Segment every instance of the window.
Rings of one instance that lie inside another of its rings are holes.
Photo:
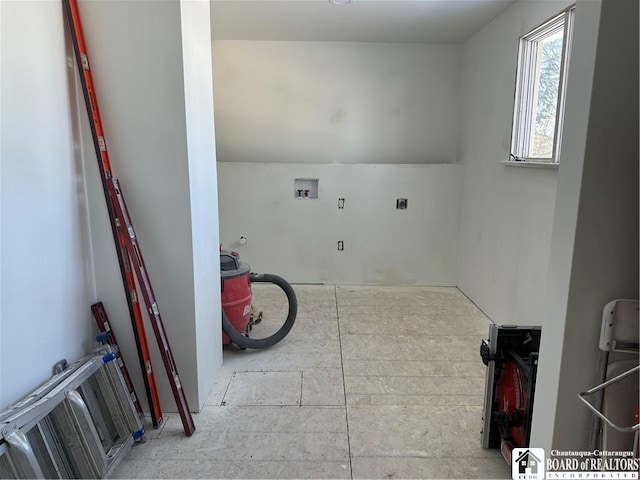
[[[558,163],[564,110],[564,104],[574,11],[576,7],[572,7],[532,31],[520,39],[510,160],[520,162],[535,162]]]

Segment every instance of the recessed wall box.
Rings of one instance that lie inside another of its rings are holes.
[[[297,178],[294,182],[294,199],[318,199],[318,188],[319,180],[312,178]]]

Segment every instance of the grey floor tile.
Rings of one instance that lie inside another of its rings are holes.
[[[110,477],[114,479],[168,479],[191,478],[211,478],[209,473],[202,466],[202,462],[195,463],[187,460],[179,461],[165,461],[157,459],[141,460],[134,460],[129,457],[122,461]]]
[[[223,478],[257,478],[280,479],[316,479],[320,478],[335,479],[350,479],[350,475],[349,462],[327,462],[320,461],[316,462],[252,462],[241,465],[235,474],[232,469],[229,475]]]
[[[217,468],[219,474],[216,478],[265,479],[316,479],[320,478],[335,479],[349,479],[350,475],[349,462],[300,462],[288,461],[278,462],[252,461],[232,464],[219,462],[221,465],[212,464],[212,468]]]
[[[371,316],[352,315],[340,312],[340,332],[346,334],[406,335],[411,335],[450,336],[459,334],[485,336],[487,335],[490,323],[484,316],[478,315],[461,316],[404,314],[384,316],[377,315]]]
[[[258,432],[269,431],[285,433],[290,432],[347,432],[345,408],[337,406],[283,406],[207,406],[198,414],[194,415],[194,420],[196,424],[196,434],[202,435],[210,431],[214,436],[216,430],[233,429]],[[163,439],[168,438],[173,441],[177,438],[184,438],[180,418],[175,414],[171,414],[159,438]]]
[[[206,406],[221,405],[230,383],[233,376],[233,370],[229,371],[227,369],[223,368],[221,373],[214,384],[212,390],[207,397],[204,404]]]
[[[340,406],[345,404],[345,398],[343,380],[342,369],[338,368],[312,368],[303,370],[302,401],[302,405],[309,405],[326,406],[333,405]]]
[[[488,331],[489,319],[455,287],[402,287],[293,285],[298,301],[298,314],[292,332],[281,342],[265,350],[240,350],[231,346],[225,347],[223,368],[201,412],[194,416],[197,431],[186,439],[179,416],[170,413],[161,428],[147,432],[147,442],[134,448],[112,476],[116,478],[347,478],[357,478],[509,478],[510,470],[497,450],[484,450],[479,446],[485,370],[477,350]],[[284,320],[288,309],[286,298],[278,286],[252,284],[254,305],[269,319]]]
[[[223,400],[225,404],[230,406],[249,405],[300,405],[302,390],[302,371],[247,371],[234,373]]]
[[[489,327],[492,323],[483,313],[476,313],[464,315],[452,315],[445,312],[428,317],[426,325],[426,331],[421,332],[433,335],[458,335],[462,334],[469,335],[478,335],[484,338],[488,336]],[[413,322],[420,321],[424,316],[411,314],[403,316],[403,321],[410,325]]]
[[[400,361],[392,360],[344,360],[344,372],[345,376],[355,376],[359,375],[370,376],[453,376],[470,377],[475,376],[484,378],[486,371],[486,367],[478,360],[480,358],[478,353],[478,359],[472,361],[438,360],[431,360],[427,361],[419,360],[404,360]]]
[[[336,297],[334,285],[309,285],[293,284],[292,287],[294,290],[299,301],[335,301]]]
[[[338,304],[338,313],[340,318],[354,318],[365,319],[373,317],[387,317],[392,321],[399,321],[404,316],[443,316],[447,317],[456,316],[468,316],[484,318],[484,314],[471,303],[456,303],[439,305],[426,301],[421,305],[408,305],[404,302],[399,302],[394,300],[390,300],[378,305],[363,305],[359,304],[345,305]]]
[[[212,479],[315,479],[319,478],[336,479],[350,479],[350,474],[349,462],[335,462],[313,461],[309,462],[289,461],[271,461],[239,460],[235,461],[215,460],[205,458],[193,461],[181,460],[148,460],[126,461],[117,468],[111,478],[131,478]]]
[[[397,361],[410,360],[421,360],[425,361],[434,360],[472,361],[479,361],[478,354],[481,336],[440,336],[434,337],[426,335],[398,335],[394,336],[376,335],[343,335],[341,338],[343,359],[348,360],[393,360]]]
[[[228,368],[239,371],[245,370],[258,371],[280,371],[303,370],[307,368],[341,368],[340,344],[338,340],[316,339],[301,339],[289,341],[288,336],[279,343],[264,350],[241,350],[231,347],[225,348],[223,368]]]
[[[258,432],[246,432],[233,429],[231,430],[221,430],[207,438],[206,442],[195,443],[187,450],[163,449],[163,459],[193,460],[205,458],[218,461],[279,461],[283,462],[300,461],[314,461],[347,462],[349,457],[348,451],[347,434],[330,432],[272,432],[268,431]]]
[[[482,449],[480,445],[481,415],[482,406],[390,406],[360,407],[350,407],[348,411],[351,452],[354,457],[364,456],[429,457],[449,457],[454,451],[456,456],[471,458],[482,457],[496,457],[496,451]]]
[[[310,368],[340,368],[341,360],[339,349],[334,349],[329,345],[324,349],[320,347],[312,349],[302,355],[298,352],[280,352],[270,357],[266,362],[257,357],[247,357],[246,368],[253,370],[286,370],[297,369],[304,370]]]
[[[339,303],[352,303],[365,304],[388,299],[399,298],[406,301],[418,299],[431,299],[435,297],[441,297],[461,299],[468,301],[467,297],[455,287],[425,287],[403,286],[348,286],[338,285],[336,288],[336,294]]]
[[[502,458],[477,458],[471,459],[463,457],[453,458],[423,458],[401,457],[389,457],[375,458],[357,457],[352,459],[353,479],[511,479],[511,473],[510,468]]]
[[[346,395],[414,395],[437,396],[473,394],[482,395],[484,387],[484,377],[438,377],[384,376],[345,376]]]
[[[337,308],[334,300],[332,303],[331,301],[315,302],[299,301],[297,308],[298,315],[302,318],[314,319],[317,318],[335,318],[337,315]]]
[[[297,307],[296,328],[301,324],[308,325],[310,320],[336,319],[337,313],[335,295],[333,286],[294,286],[297,300]],[[262,311],[266,324],[281,325],[289,312],[289,305],[285,295],[279,287],[272,285],[268,286],[254,283],[252,303],[258,311]]]
[[[338,316],[341,320],[352,318],[365,320],[372,319],[386,318],[390,322],[400,322],[403,314],[415,313],[415,309],[412,309],[404,305],[396,305],[389,301],[379,305],[358,305],[356,304],[343,306],[338,304]],[[425,315],[438,312],[434,309],[425,312]],[[372,321],[371,325],[374,326],[376,324]]]
[[[306,343],[314,348],[332,343],[339,348],[339,337],[337,320],[335,316],[327,318],[311,318],[298,315],[291,329],[285,338],[278,343],[263,350],[265,358],[270,358],[274,353],[287,352],[304,353],[310,351],[309,346],[303,347],[293,344]],[[283,326],[286,317],[282,317],[276,322],[271,322],[266,318],[252,328],[249,334],[250,338],[259,339],[272,335]],[[226,354],[223,362],[229,362]],[[233,348],[227,347],[227,350],[238,350]]]
[[[456,305],[469,306],[476,306],[456,289],[445,287],[441,288],[391,287],[387,288],[373,287],[365,291],[360,290],[346,293],[338,286],[337,293],[337,300],[339,311],[356,310],[366,307],[376,306],[387,311],[396,311],[420,313],[427,313],[439,307]]]
[[[439,308],[438,312],[443,315],[450,316],[482,315],[484,314],[473,304],[471,303],[462,302],[457,303],[445,304]]]
[[[297,301],[297,318],[315,319],[316,318],[336,318],[337,310],[335,302],[331,301]],[[289,311],[289,307],[288,303],[258,302],[254,300],[253,304],[256,308],[258,312],[262,312],[265,319],[272,319],[277,323],[282,323],[287,316]]]
[[[312,342],[316,340],[338,340],[339,336],[338,329],[338,323],[335,315],[329,318],[311,318],[300,315],[297,318],[292,329],[286,338],[288,342],[299,341],[308,341]]]
[[[315,461],[342,462],[349,461],[345,407],[273,407],[263,406],[241,407],[205,407],[202,413],[194,416],[196,429],[192,437],[185,437],[180,420],[177,416],[171,416],[162,434],[133,449],[126,460],[136,461],[155,460],[197,461],[205,458],[231,461],[240,460]]]
[[[347,397],[347,407],[370,406],[437,406],[441,405],[454,406],[482,406],[484,397],[482,394],[474,395],[395,395],[365,395],[353,394]]]

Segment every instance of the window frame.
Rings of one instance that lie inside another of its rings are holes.
[[[558,14],[544,22],[524,35],[519,40],[518,58],[514,98],[514,107],[509,159],[507,163],[519,163],[559,165],[563,125],[567,78],[575,17],[575,3]],[[538,75],[537,56],[539,43],[562,30],[563,30],[563,43],[560,69],[553,144],[551,158],[533,157],[529,155],[532,135],[535,109],[534,104],[536,89],[536,80]]]

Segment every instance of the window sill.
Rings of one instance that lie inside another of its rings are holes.
[[[556,163],[546,162],[524,161],[509,161],[505,160],[500,162],[502,164],[508,166],[518,167],[535,168],[540,168],[557,170],[560,164]]]

